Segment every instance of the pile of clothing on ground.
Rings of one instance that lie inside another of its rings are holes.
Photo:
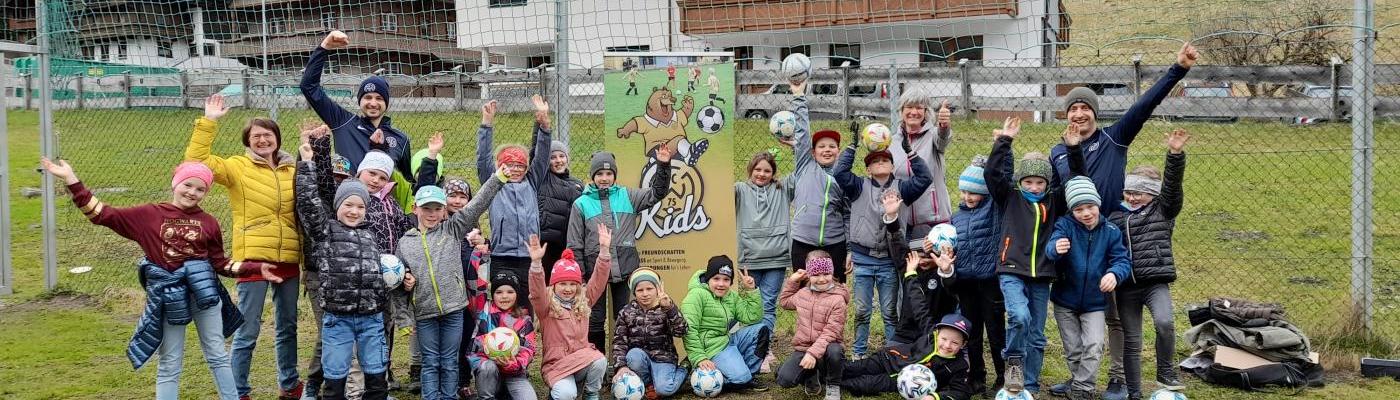
[[[1282,305],[1229,298],[1211,298],[1206,306],[1193,307],[1187,313],[1193,327],[1185,333],[1185,339],[1192,345],[1193,355],[1180,363],[1182,368],[1209,383],[1251,390],[1263,390],[1269,386],[1280,386],[1298,389],[1323,386],[1323,370],[1317,361],[1317,353],[1312,352],[1309,339],[1301,330],[1285,319]]]

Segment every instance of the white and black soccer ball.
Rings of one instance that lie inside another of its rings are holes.
[[[905,366],[900,372],[897,378],[897,385],[899,394],[906,399],[920,399],[924,396],[934,392],[937,387],[937,382],[934,373],[927,367],[918,363]]]
[[[723,112],[720,108],[713,106],[706,106],[701,108],[697,116],[697,123],[702,132],[710,134],[714,134],[720,131],[724,126],[726,118]]]

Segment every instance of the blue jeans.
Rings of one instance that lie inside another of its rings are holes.
[[[212,373],[219,398],[225,400],[236,400],[238,396],[222,333],[223,322],[221,312],[221,304],[216,304],[208,308],[194,311],[192,317],[205,359]],[[160,355],[157,369],[156,384],[156,400],[173,400],[179,398],[179,382],[182,371],[187,325],[173,325],[164,323],[162,343],[158,351]],[[195,304],[191,298],[190,305]]]
[[[235,284],[238,295],[238,307],[244,316],[246,322],[235,332],[232,348],[232,365],[239,394],[246,395],[251,392],[248,380],[251,361],[261,327],[261,320],[267,293],[271,290],[275,313],[275,347],[279,386],[283,390],[293,389],[300,379],[297,370],[297,304],[300,286],[298,278],[289,278],[280,283],[271,283],[266,281],[242,282]]]
[[[882,321],[884,326],[884,338],[888,340],[894,337],[898,308],[898,291],[899,281],[893,265],[886,259],[878,259],[856,255],[853,288],[855,295],[853,301],[856,308],[856,324],[853,351],[858,359],[866,356],[870,333],[870,321],[872,313],[872,301],[878,291]],[[864,264],[860,261],[875,261],[884,263]],[[876,348],[884,347],[880,344]]]
[[[676,393],[688,377],[688,372],[686,368],[674,364],[658,362],[653,362],[646,352],[638,348],[631,348],[625,355],[626,366],[639,376],[645,384],[652,385],[656,393],[663,397],[669,397]]]
[[[1019,276],[1007,274],[1002,274],[998,277],[1004,298],[1007,317],[1006,345],[1003,354],[1006,359],[1021,358],[1026,391],[1038,392],[1040,386],[1038,381],[1043,365],[1044,350],[1046,345],[1045,329],[1048,301],[1050,294],[1050,282],[1026,280]]]
[[[427,400],[447,399],[452,400],[457,399],[458,369],[458,358],[463,333],[464,311],[460,310],[438,317],[416,320],[419,347],[422,354],[421,391],[422,399]]]
[[[603,356],[592,363],[571,375],[566,376],[557,381],[550,388],[551,398],[555,400],[574,400],[579,398],[579,382],[583,383],[585,396],[590,398],[598,394],[602,387],[602,380],[607,368],[606,360]]]
[[[710,359],[722,375],[726,385],[734,384],[740,385],[749,383],[760,368],[762,360],[766,355],[757,354],[759,342],[770,340],[771,330],[760,324],[754,324],[740,329],[731,336],[727,347]]]
[[[325,380],[344,379],[349,375],[352,352],[358,351],[359,366],[365,375],[385,373],[387,356],[383,316],[382,312],[364,315],[340,314],[325,312],[322,323],[322,337],[323,345],[322,364]]]
[[[770,331],[774,330],[776,326],[776,316],[777,302],[784,279],[785,271],[783,268],[771,268],[773,269],[751,270],[750,272],[753,277],[762,297],[763,307],[763,315],[762,324],[768,327]]]

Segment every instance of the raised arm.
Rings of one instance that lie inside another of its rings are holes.
[[[794,170],[792,175],[796,175],[805,168],[815,167],[816,163],[812,153],[813,145],[807,100],[802,92],[793,92],[797,94],[791,101],[792,112],[796,115],[795,121],[793,150],[794,154]]]
[[[598,299],[602,297],[607,287],[612,262],[610,253],[611,237],[611,232],[607,226],[600,223],[597,229],[599,249],[592,272],[586,285],[589,297],[588,301],[591,304],[597,303]]]
[[[1178,129],[1168,134],[1167,140],[1169,149],[1164,170],[1164,179],[1160,195],[1160,200],[1163,206],[1163,213],[1169,219],[1175,219],[1182,210],[1184,201],[1184,193],[1183,182],[1186,163],[1186,155],[1183,148],[1191,136],[1184,130]]]
[[[912,205],[924,192],[932,183],[933,179],[925,161],[916,154],[911,153],[908,162],[912,169],[912,174],[910,179],[900,180],[898,188],[901,196],[904,200],[905,205]]]
[[[656,149],[654,162],[657,166],[647,189],[631,192],[629,198],[635,209],[648,209],[670,192],[671,178],[671,149],[667,146],[660,146]]]
[[[185,159],[200,162],[209,167],[214,173],[215,182],[221,185],[227,186],[229,178],[225,159],[212,154],[212,145],[217,133],[217,119],[226,114],[228,110],[221,95],[215,94],[206,99],[204,116],[195,121],[192,134],[185,150]]]
[[[862,179],[851,171],[856,151],[856,145],[853,141],[852,144],[848,146],[842,151],[836,164],[832,171],[832,175],[838,185],[842,190],[844,197],[848,199],[854,199],[858,197],[862,189],[863,183]]]
[[[296,212],[303,231],[307,235],[314,241],[319,242],[324,241],[328,233],[331,211],[327,202],[321,198],[315,162],[311,161],[299,161],[297,165],[294,194],[296,199]]]
[[[321,85],[321,77],[331,51],[348,46],[348,37],[342,31],[332,31],[317,48],[312,51],[303,72],[303,76],[300,83],[301,92],[310,106],[324,122],[333,128],[341,126],[353,118],[354,114],[342,108],[328,97]]]
[[[465,237],[466,233],[476,228],[480,217],[487,211],[494,198],[504,184],[507,179],[503,173],[498,171],[492,178],[485,181],[476,196],[472,198],[464,208],[451,216],[447,222],[453,233],[450,237]]]
[[[1178,82],[1184,78],[1199,57],[1197,50],[1191,44],[1187,43],[1177,52],[1177,62],[1168,68],[1167,72],[1130,107],[1119,121],[1104,131],[1112,136],[1115,142],[1125,147],[1130,145],[1155,110],[1168,95]]]
[[[552,135],[549,123],[548,104],[540,95],[533,95],[532,100],[536,109],[534,126],[532,136],[532,147],[530,153],[531,157],[526,176],[527,181],[534,187],[538,187],[543,178],[549,173],[549,160],[551,152]]]
[[[493,99],[482,106],[482,111],[483,117],[477,132],[477,162],[476,162],[478,178],[479,182],[484,182],[488,180],[491,173],[496,170],[493,152],[494,116],[496,108],[496,103]]]

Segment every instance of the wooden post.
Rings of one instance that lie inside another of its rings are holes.
[[[84,95],[85,90],[84,85],[84,74],[80,72],[80,73],[75,74],[76,88],[76,109],[83,109],[85,104]]]
[[[132,78],[130,70],[123,72],[123,83],[122,88],[124,92],[124,108],[128,109],[132,108],[133,98]]]
[[[970,79],[970,70],[971,66],[967,59],[962,59],[958,61],[958,66],[960,70],[961,90],[961,107],[964,112],[963,117],[968,120],[975,120],[975,112],[972,107],[972,91]]]
[[[1336,57],[1332,57],[1330,66],[1331,74],[1329,98],[1330,96],[1330,108],[1331,122],[1337,122],[1343,120],[1344,112],[1340,99],[1339,93],[1341,75],[1342,61]]]

